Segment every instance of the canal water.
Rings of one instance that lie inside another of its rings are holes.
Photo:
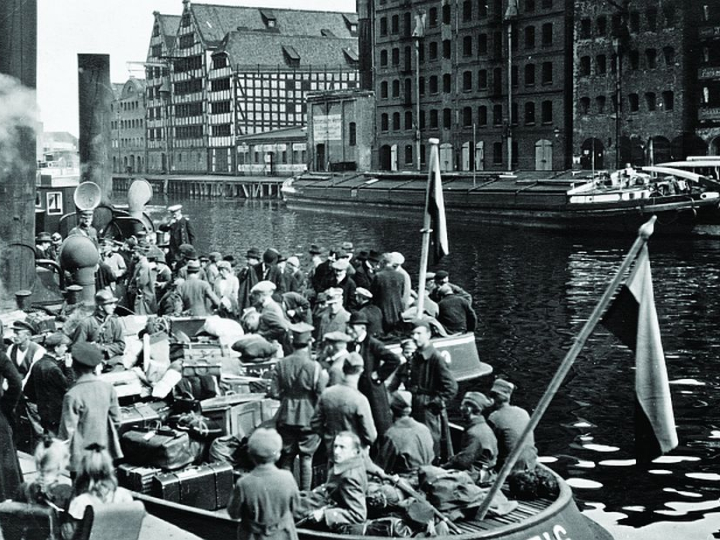
[[[597,327],[535,433],[542,460],[572,483],[580,508],[615,532],[617,538],[654,538],[661,532],[676,531],[676,538],[707,538],[720,531],[720,379],[718,322],[720,314],[720,238],[700,236],[680,239],[651,238],[649,246],[656,301],[681,446],[645,469],[633,465],[633,418],[634,355],[601,327]],[[482,359],[517,383],[514,403],[532,410],[634,239],[626,237],[570,237],[551,232],[501,227],[456,225],[449,215],[450,253],[436,268],[449,271],[452,281],[472,293],[478,318],[477,341]],[[327,214],[309,211],[292,211],[274,201],[172,201],[184,203],[184,211],[193,221],[205,253],[216,250],[242,259],[248,247],[275,247],[284,254],[297,254],[306,265],[309,243],[329,247],[351,240],[357,248],[403,252],[407,268],[415,280],[419,261],[421,215],[415,220]],[[488,391],[490,380],[475,382],[477,389]]]

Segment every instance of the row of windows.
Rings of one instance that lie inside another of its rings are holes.
[[[255,151],[252,152],[248,150],[247,152],[238,152],[238,164],[242,165],[255,163],[256,164],[264,163],[265,152]],[[307,150],[293,150],[291,155],[292,159],[292,163],[305,163],[307,160]],[[289,155],[287,151],[276,152],[276,163],[287,164]]]
[[[181,35],[179,39],[179,48],[184,49],[191,48],[195,42],[195,38],[194,33],[188,33],[190,34]]]
[[[154,78],[158,78],[168,76],[169,70],[165,67],[146,67],[146,79],[149,80]]]
[[[202,56],[198,55],[193,56],[181,58],[174,60],[173,65],[173,69],[174,73],[181,73],[202,68],[203,64],[202,60]]]
[[[163,139],[163,129],[161,128],[151,128],[147,130],[147,137],[150,141],[161,140]]]
[[[219,102],[210,102],[210,110],[211,114],[216,114],[229,113],[231,110],[231,101],[223,101]]]
[[[140,128],[144,127],[144,121],[141,119],[130,119],[128,120],[115,120],[111,121],[111,129],[115,130],[120,129],[129,129]]]
[[[174,89],[176,95],[180,95],[197,92],[201,92],[203,89],[203,81],[200,77],[188,80],[174,83]]]
[[[653,48],[647,48],[644,53],[644,58],[643,69],[656,69],[658,66],[658,51]],[[595,64],[594,75],[603,75],[607,73],[608,69],[608,63],[606,55],[602,54],[595,57]],[[662,57],[666,68],[670,68],[674,66],[675,60],[675,50],[672,46],[667,46],[662,49]],[[590,76],[592,73],[592,60],[590,56],[583,56],[580,58],[579,71],[579,76]],[[628,62],[630,70],[636,70],[641,69],[640,54],[638,50],[629,50],[627,56]],[[615,73],[617,70],[616,57],[612,55],[609,65],[610,72]]]
[[[151,107],[149,108],[148,109],[148,120],[161,120],[163,116],[162,113],[162,107]]]
[[[174,113],[176,118],[184,118],[194,116],[198,116],[203,114],[203,102],[190,102],[192,103],[177,104],[174,108]]]
[[[658,28],[658,12],[657,7],[651,6],[643,13],[634,10],[629,12],[627,23],[627,27],[630,33],[638,33],[642,31],[656,32]],[[665,27],[669,28],[674,27],[677,21],[677,9],[673,2],[667,1],[663,1],[662,6]],[[608,32],[608,18],[604,15],[599,15],[595,20],[594,35],[600,37],[606,36]],[[580,21],[580,38],[587,39],[593,37],[593,21],[589,18],[585,18]],[[610,28],[614,36],[620,33],[623,23],[620,13],[611,16],[610,21]]]
[[[658,110],[672,111],[674,108],[674,91],[663,91],[659,96],[653,92],[648,92],[643,95],[644,111],[652,112]],[[595,114],[606,114],[607,97],[603,95],[599,95],[593,101],[588,97],[581,97],[579,101],[579,113],[582,115]],[[639,93],[631,93],[627,95],[628,109],[630,113],[636,113],[640,112],[641,101]],[[617,112],[617,101],[614,95],[610,100],[613,112]],[[590,104],[594,103],[594,107]]]
[[[395,112],[391,115],[387,113],[381,113],[380,124],[381,131],[389,131],[392,127],[392,131],[407,130],[415,130],[415,125],[412,111],[406,111],[402,116],[400,112]],[[489,109],[484,105],[477,108],[476,117],[472,107],[467,106],[457,111],[455,121],[463,127],[472,127],[474,123],[478,126],[487,126],[490,120],[488,115]],[[436,128],[451,129],[453,122],[453,109],[445,108],[441,110],[435,109],[428,110],[429,124],[430,129]],[[549,125],[553,123],[553,103],[549,99],[540,103],[540,124]],[[524,103],[524,125],[532,126],[538,123],[535,103],[530,101]],[[492,107],[492,126],[503,126],[503,104],[497,104]],[[512,125],[518,125],[518,104],[513,102],[512,111]],[[426,112],[421,110],[419,118],[420,129],[424,129],[426,125]]]
[[[136,110],[140,107],[140,103],[137,101],[119,101],[121,102],[116,102],[118,110],[129,111]],[[115,111],[115,103],[111,103],[111,111]]]
[[[231,136],[231,124],[222,124],[220,125],[215,125],[211,126],[211,132],[212,136]]]
[[[180,140],[187,139],[191,139],[202,138],[203,134],[203,125],[191,125],[189,126],[183,126],[175,128],[175,138]]]
[[[120,147],[134,147],[143,146],[146,140],[142,137],[137,137],[135,138],[122,138],[118,141],[120,141]]]
[[[501,165],[503,162],[503,142],[494,142],[492,145],[492,161],[493,165]],[[413,145],[404,145],[404,163],[407,167],[413,165],[414,151]],[[513,163],[516,164],[518,160],[519,153],[518,152],[519,146],[516,140],[512,144],[513,150],[512,155]],[[426,164],[426,149],[425,145],[420,145],[420,159],[422,164]],[[483,141],[477,141],[478,148],[485,146]],[[467,144],[472,145],[469,141]]]

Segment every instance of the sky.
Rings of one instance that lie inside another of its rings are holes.
[[[67,131],[78,136],[77,54],[110,54],[111,82],[123,83],[132,75],[144,77],[144,66],[127,62],[141,62],[146,59],[153,23],[153,12],[178,15],[182,13],[182,0],[38,0],[38,51],[37,98],[44,131]],[[355,0],[206,0],[200,3],[223,5],[237,5],[316,10],[355,11]]]

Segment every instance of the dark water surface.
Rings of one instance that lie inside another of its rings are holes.
[[[707,538],[707,533],[691,525],[704,523],[704,530],[720,531],[720,377],[718,328],[720,319],[720,239],[700,236],[682,239],[650,239],[650,253],[656,300],[681,446],[645,470],[632,464],[634,357],[600,326],[592,335],[536,432],[537,446],[545,461],[570,482],[583,509],[601,509],[604,523],[626,526],[638,538],[655,536],[642,533],[684,522],[689,526],[678,538]],[[519,385],[513,401],[530,410],[536,403],[630,246],[633,238],[571,238],[551,232],[497,227],[456,227],[449,215],[451,253],[438,268],[449,270],[452,280],[472,293],[480,322],[476,331],[481,358]],[[292,211],[274,202],[182,201],[199,234],[200,251],[231,253],[242,260],[248,247],[275,247],[285,254],[299,254],[307,265],[307,246],[313,242],[328,248],[348,239],[361,248],[403,252],[407,270],[416,278],[419,258],[421,217],[414,221]],[[488,390],[489,380],[476,383],[480,390]]]

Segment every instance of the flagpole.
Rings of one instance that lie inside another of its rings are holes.
[[[429,210],[430,190],[432,183],[432,175],[434,174],[435,168],[439,166],[439,139],[430,137],[429,142],[430,146],[428,174],[424,212],[424,218],[422,231],[422,242],[418,284],[417,317],[422,318],[424,309],[425,293],[425,288],[427,276],[427,265],[429,257],[429,248],[431,231],[430,227],[431,223],[431,219]]]
[[[531,416],[515,447],[508,457],[478,511],[478,519],[484,519],[494,497],[501,488],[524,449],[525,444],[530,434],[534,431],[573,364],[607,308],[626,273],[652,234],[657,216],[653,216],[639,228],[637,237],[611,282],[577,337],[570,350],[566,355]]]

